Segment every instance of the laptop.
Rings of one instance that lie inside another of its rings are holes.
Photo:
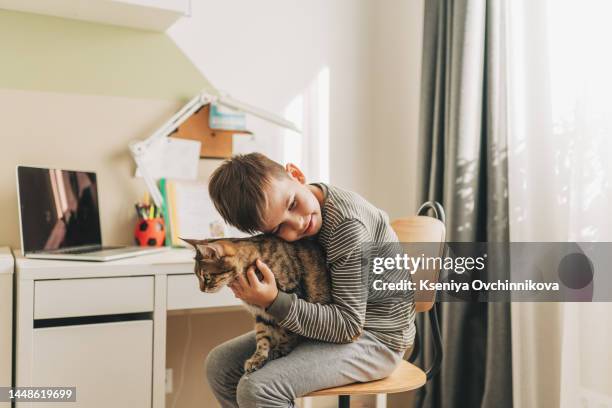
[[[107,261],[147,254],[162,251],[167,248],[151,247],[106,247],[102,245],[99,206],[99,197],[97,189],[97,177],[94,172],[76,171],[23,166],[17,166],[17,184],[22,252],[26,258],[92,261]]]

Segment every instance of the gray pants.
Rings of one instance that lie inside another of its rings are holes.
[[[205,365],[208,381],[217,399],[223,408],[235,407],[246,408],[255,408],[294,407],[294,399],[312,391],[357,382],[366,382],[386,377],[391,373],[402,358],[404,353],[391,350],[379,341],[366,330],[356,342],[345,344],[336,344],[306,339],[287,356],[269,362],[262,368],[247,376],[244,375],[243,364],[255,350],[255,333],[251,332],[230,340],[214,348],[207,356]]]

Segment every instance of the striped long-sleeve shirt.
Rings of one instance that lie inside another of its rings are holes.
[[[415,333],[414,319],[415,313],[413,292],[409,291],[401,293],[375,290],[371,282],[378,277],[367,267],[362,267],[364,244],[373,243],[374,251],[384,252],[388,246],[375,244],[389,242],[397,242],[397,237],[391,227],[387,215],[357,194],[324,184],[316,184],[326,194],[322,210],[322,225],[318,235],[318,240],[326,254],[327,265],[331,279],[332,303],[325,305],[310,303],[292,294],[281,292],[267,311],[277,319],[280,325],[303,336],[328,342],[347,343],[357,338],[366,329],[390,348],[398,351],[406,349],[413,341]],[[393,254],[369,253],[367,257],[380,256],[393,256]]]

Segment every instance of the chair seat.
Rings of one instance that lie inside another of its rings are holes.
[[[316,396],[347,395],[362,395],[405,392],[417,389],[426,384],[426,374],[419,368],[403,359],[394,372],[384,379],[363,383],[357,383],[315,391],[305,395],[306,397]]]

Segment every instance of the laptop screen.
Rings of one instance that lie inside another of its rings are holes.
[[[101,244],[101,236],[96,174],[91,172],[72,171],[18,166],[17,175],[23,253],[45,250],[53,250],[72,247]]]

